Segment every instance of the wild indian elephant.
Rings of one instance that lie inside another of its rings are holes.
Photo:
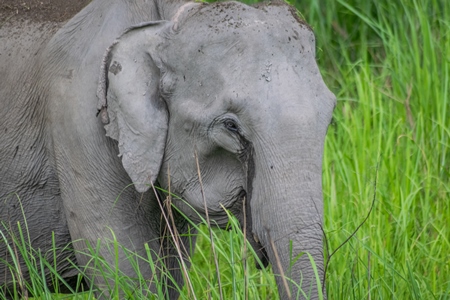
[[[210,218],[221,226],[227,222],[226,208],[247,224],[248,239],[262,257],[268,257],[276,274],[282,274],[298,284],[314,300],[318,295],[314,271],[307,256],[294,260],[299,253],[308,252],[314,258],[320,278],[323,274],[321,169],[324,139],[336,99],[324,84],[315,61],[315,39],[311,28],[297,17],[295,11],[284,3],[251,7],[236,2],[209,4],[175,1],[156,1],[94,0],[61,28],[60,24],[24,22],[19,26],[5,22],[0,29],[0,169],[0,209],[2,240],[0,246],[0,281],[7,285],[12,279],[7,265],[12,259],[7,249],[18,223],[23,224],[25,219],[32,246],[44,252],[53,247],[64,250],[58,255],[57,269],[65,279],[74,275],[75,269],[67,263],[67,257],[84,267],[90,259],[82,253],[86,246],[114,237],[125,247],[145,257],[144,243],[156,252],[161,248],[161,206],[152,186],[157,185],[183,198],[186,202],[173,198],[174,205],[193,220],[205,214],[205,200]],[[281,276],[276,276],[281,298],[298,295],[298,287],[288,281],[288,293]],[[173,249],[165,249],[174,278],[181,283],[182,278]],[[119,253],[119,269],[133,277],[133,271],[123,253]],[[188,226],[185,219],[175,215],[177,230],[182,234]],[[113,266],[115,258],[106,249],[100,248],[100,254]],[[141,261],[140,271],[148,278],[152,277],[151,269]],[[88,276],[101,286],[102,282],[88,268]],[[63,248],[72,241],[74,251]],[[176,298],[176,292],[170,289],[169,298]],[[125,188],[133,182],[135,188]]]

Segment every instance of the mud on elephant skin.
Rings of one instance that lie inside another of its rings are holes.
[[[188,203],[174,199],[174,205],[193,220],[199,220],[195,211],[205,215],[204,193],[210,218],[221,227],[227,223],[226,207],[243,220],[244,202],[249,240],[272,263],[274,271],[291,279],[287,290],[279,275],[277,281],[281,298],[303,296],[298,286],[313,299],[319,297],[314,272],[306,255],[292,263],[292,257],[306,251],[314,257],[320,277],[323,273],[321,172],[324,139],[336,99],[323,82],[315,60],[315,40],[311,29],[285,4],[250,7],[236,2],[207,4],[178,1],[154,1],[94,0],[66,24],[25,22],[18,27],[5,23],[0,29],[0,133],[0,189],[2,230],[14,232],[16,224],[26,218],[33,246],[44,252],[52,248],[51,233],[55,233],[55,245],[61,249],[72,240],[74,250],[59,253],[58,271],[65,277],[73,276],[66,257],[85,267],[90,259],[82,254],[87,242],[93,245],[111,238],[111,231],[122,245],[145,257],[145,243],[157,253],[162,247],[160,201],[150,186],[157,185],[180,196]],[[179,263],[170,246],[164,250],[176,282],[182,283]],[[130,277],[134,272],[123,253],[119,253],[119,269]],[[1,282],[6,285],[12,279],[3,261],[0,265]],[[155,275],[142,260],[139,267],[145,279]],[[186,219],[178,218],[175,223],[180,234],[188,227]],[[7,257],[8,240],[0,241],[0,257]],[[115,260],[106,249],[100,249],[101,255],[113,266]],[[88,275],[95,285],[102,286],[104,282],[88,269]],[[168,287],[169,298],[175,298],[178,292]],[[201,172],[202,186],[199,182],[197,163]],[[19,197],[9,196],[14,191]]]

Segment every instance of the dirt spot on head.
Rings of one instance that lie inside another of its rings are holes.
[[[10,20],[27,20],[39,22],[43,22],[47,21],[54,22],[62,22],[71,18],[89,3],[92,0],[0,0],[0,27],[4,23]]]

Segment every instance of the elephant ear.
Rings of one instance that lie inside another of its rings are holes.
[[[160,71],[160,63],[156,57],[156,49],[163,39],[158,34],[166,25],[167,21],[142,23],[129,29],[107,49],[103,60],[97,93],[99,114],[106,130],[106,135],[118,141],[119,155],[122,159],[123,166],[133,182],[138,192],[146,192],[157,177],[163,158],[168,126],[168,112],[166,106],[159,93]]]

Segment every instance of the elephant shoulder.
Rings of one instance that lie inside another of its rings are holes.
[[[0,28],[0,78],[3,78],[0,82],[0,94],[3,103],[5,91],[12,88],[17,89],[17,84],[23,80],[26,74],[31,73],[31,68],[33,68],[42,50],[43,46],[59,28],[59,24],[51,22],[38,23],[25,20],[12,20],[3,24]]]
[[[92,0],[74,0],[61,2],[61,0],[42,0],[38,1],[32,0],[2,0],[0,7],[0,24],[4,24],[5,20],[16,19],[28,20],[38,22],[64,22],[71,18]]]

